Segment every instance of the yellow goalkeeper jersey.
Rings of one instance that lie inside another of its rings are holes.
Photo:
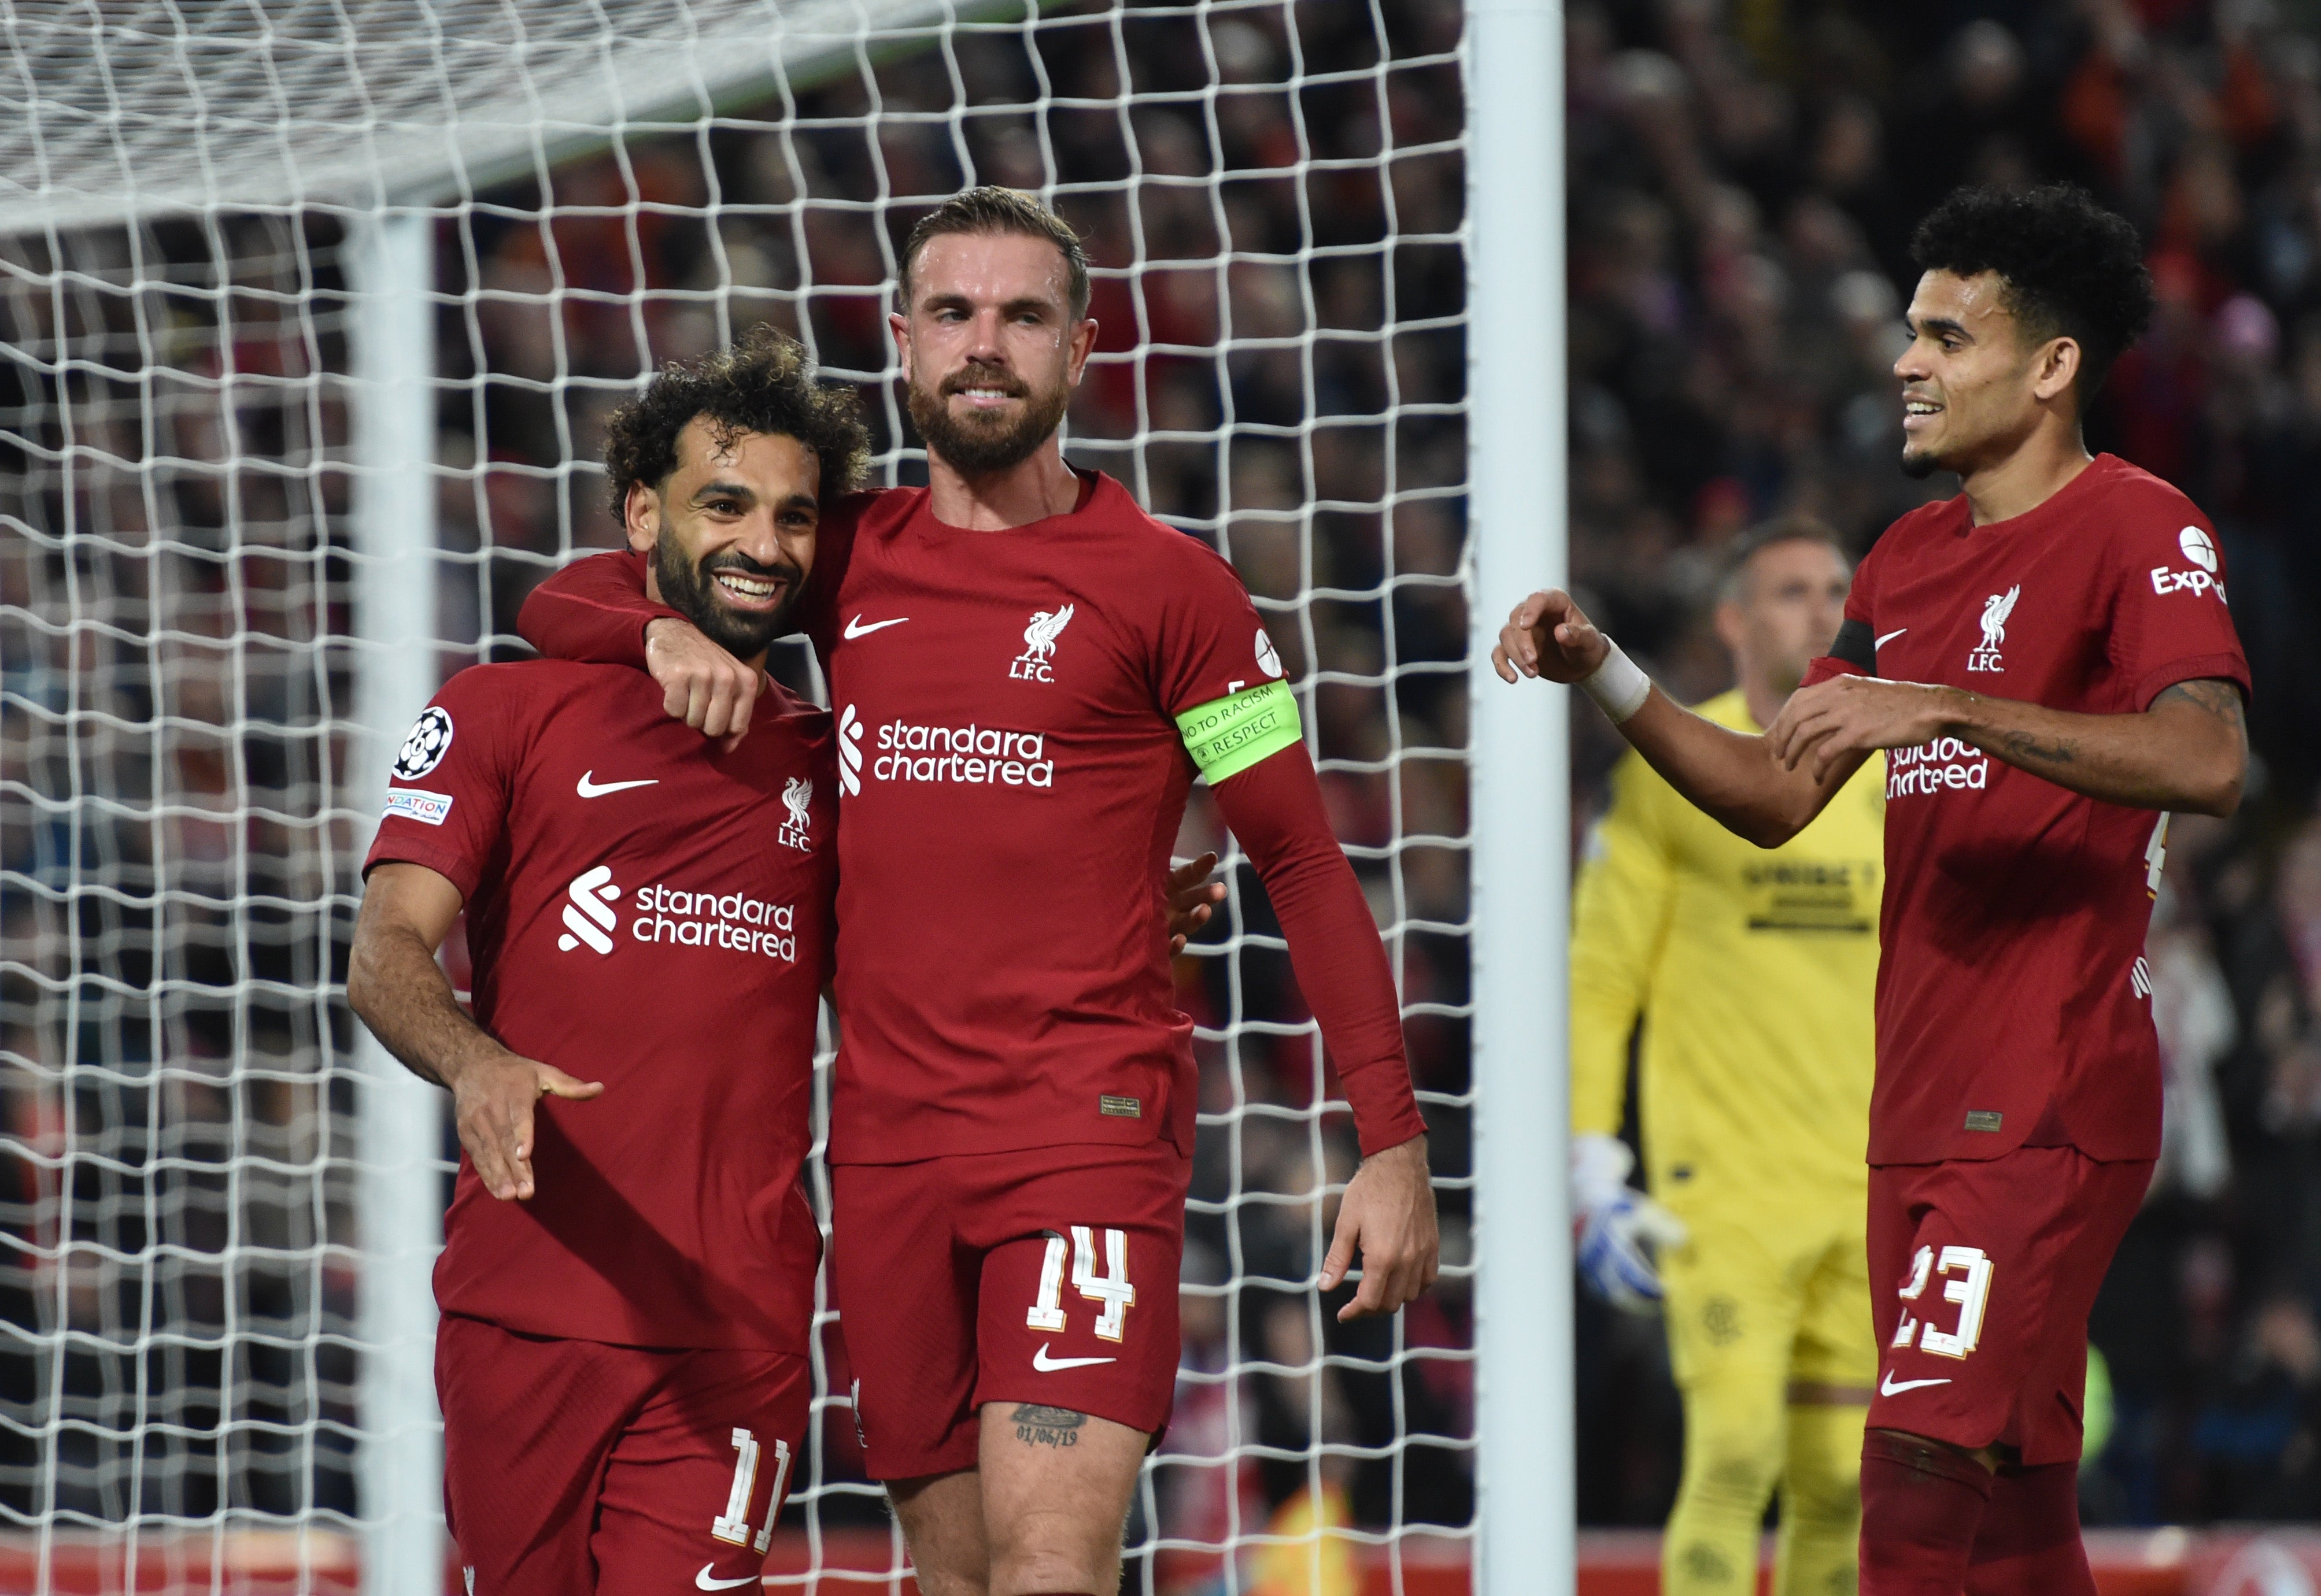
[[[1615,770],[1611,807],[1591,835],[1576,891],[1571,958],[1572,1127],[1575,1133],[1618,1133],[1629,1040],[1641,1017],[1640,1092],[1645,1170],[1654,1195],[1688,1217],[1738,1205],[1757,1215],[1794,1202],[1816,1205],[1864,1186],[1867,1117],[1873,1076],[1873,1001],[1882,874],[1883,758],[1871,757],[1806,830],[1779,849],[1761,850],[1697,810],[1632,751]],[[1749,733],[1760,731],[1737,689],[1698,706],[1704,718]]]

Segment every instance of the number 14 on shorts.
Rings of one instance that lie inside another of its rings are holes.
[[[1094,1227],[1071,1226],[1069,1244],[1062,1235],[1049,1233],[1037,1298],[1025,1315],[1028,1328],[1054,1333],[1065,1331],[1069,1319],[1061,1301],[1067,1250],[1072,1260],[1071,1283],[1082,1297],[1101,1304],[1094,1331],[1098,1338],[1116,1343],[1124,1339],[1126,1310],[1136,1301],[1136,1291],[1127,1279],[1126,1235],[1121,1229],[1104,1229],[1105,1270],[1098,1274]]]

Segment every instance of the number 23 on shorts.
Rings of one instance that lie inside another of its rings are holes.
[[[1890,1347],[1898,1350],[1908,1347],[1915,1335],[1921,1351],[1955,1359],[1963,1359],[1978,1347],[1994,1270],[1988,1255],[1980,1247],[1944,1246],[1937,1265],[1932,1246],[1920,1247],[1914,1257],[1910,1279],[1898,1293],[1905,1303],[1916,1303],[1936,1273],[1947,1278],[1943,1293],[1943,1299],[1960,1306],[1956,1331],[1945,1332],[1904,1310]]]
[[[1126,1310],[1136,1301],[1136,1292],[1127,1277],[1127,1238],[1124,1229],[1104,1229],[1106,1272],[1097,1274],[1094,1227],[1070,1226],[1070,1241],[1056,1233],[1049,1233],[1037,1298],[1026,1315],[1027,1328],[1052,1333],[1065,1331],[1069,1320],[1061,1301],[1068,1245],[1072,1262],[1071,1283],[1082,1297],[1101,1304],[1094,1332],[1100,1338],[1119,1343],[1124,1338]]]

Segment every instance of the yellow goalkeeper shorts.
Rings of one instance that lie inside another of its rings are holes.
[[[1683,1246],[1661,1250],[1665,1319],[1675,1382],[1685,1390],[1702,1383],[1757,1387],[1777,1412],[1791,1383],[1867,1392],[1877,1381],[1878,1359],[1867,1277],[1864,1197],[1838,1188],[1824,1204],[1787,1202],[1780,1208],[1718,1204],[1715,1214],[1679,1211],[1691,1232]]]

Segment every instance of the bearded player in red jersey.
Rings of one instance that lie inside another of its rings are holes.
[[[808,1149],[816,1010],[832,957],[837,759],[828,715],[772,688],[746,739],[710,743],[666,718],[654,684],[630,669],[543,661],[470,667],[445,684],[399,753],[368,875],[348,980],[350,1003],[396,1057],[453,1093],[463,1155],[435,1277],[447,1513],[471,1593],[512,1596],[756,1587],[812,1397],[807,1350],[821,1237],[797,1178]],[[653,591],[738,662],[758,667],[811,567],[818,505],[858,480],[868,445],[852,401],[815,386],[795,344],[768,340],[662,375],[612,422],[607,464],[634,543],[649,551]],[[460,1010],[434,954],[464,907],[475,975],[474,1020]]]
[[[1801,830],[1874,749],[1888,749],[1886,863],[1870,1145],[1869,1261],[1883,1368],[1864,1443],[1859,1588],[1869,1596],[2093,1592],[2075,1510],[2088,1312],[2113,1252],[2144,1195],[2160,1141],[2161,1082],[2143,949],[2170,811],[2230,814],[2245,774],[2247,668],[2229,616],[2214,530],[2181,493],[2120,459],[2087,455],[2080,420],[2107,367],[2146,325],[2153,298],[2134,231],[2077,189],[1961,190],[1925,219],[1913,243],[1923,276],[1907,313],[1912,341],[1900,358],[1907,473],[1956,472],[1964,492],[1898,521],[1860,567],[1837,640],[1761,738],[1691,716],[1658,691],[1561,592],[1535,594],[1514,612],[1496,655],[1500,674],[1579,684],[1649,761],[1697,805],[1743,837],[1771,847]]]
[[[895,336],[929,459],[929,488],[876,492],[826,508],[799,621],[824,662],[839,729],[842,814],[836,996],[842,1038],[832,1105],[833,1277],[871,1474],[887,1483],[927,1596],[1066,1596],[1116,1587],[1122,1526],[1141,1457],[1168,1419],[1179,1350],[1176,1294],[1197,1100],[1188,1020],[1175,1008],[1158,881],[1197,771],[1261,871],[1354,1115],[1365,1160],[1347,1187],[1320,1284],[1333,1289],[1361,1254],[1364,1276],[1343,1316],[1394,1311],[1434,1280],[1438,1255],[1434,1209],[1391,978],[1366,902],[1329,828],[1281,666],[1232,568],[1202,544],[1148,518],[1115,480],[1066,466],[1056,431],[1097,337],[1079,238],[1026,195],[982,187],[924,218],[906,242]],[[533,594],[519,624],[545,652],[646,667],[666,689],[669,712],[713,737],[748,726],[759,678],[643,595],[642,564],[617,554],[576,564]],[[1005,900],[1017,911],[997,924],[974,906]]]

